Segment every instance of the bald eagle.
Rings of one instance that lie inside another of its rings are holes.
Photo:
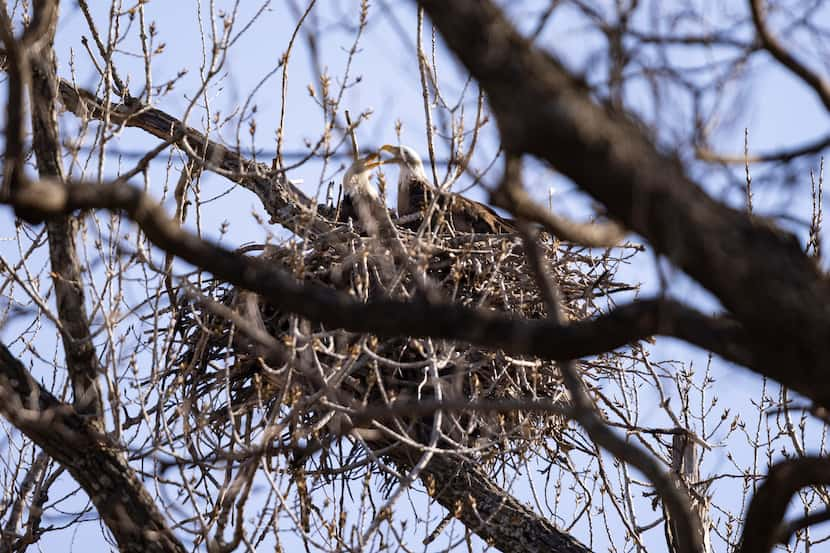
[[[373,168],[381,164],[378,154],[372,153],[364,157],[355,160],[345,173],[342,182],[343,197],[341,201],[338,221],[345,222],[350,219],[361,224],[366,229],[374,225],[377,219],[378,209],[381,205],[377,192],[370,182],[370,175]]]
[[[393,163],[399,166],[397,211],[399,217],[424,212],[429,206],[436,194],[439,196],[439,206],[445,210],[445,218],[452,229],[459,232],[490,234],[513,233],[517,230],[513,222],[500,216],[492,208],[454,193],[442,191],[430,184],[426,176],[421,158],[413,148],[406,146],[395,146],[387,144],[381,147],[381,150],[393,154],[392,158],[384,160],[380,163],[386,164]],[[421,223],[417,222],[416,227]]]

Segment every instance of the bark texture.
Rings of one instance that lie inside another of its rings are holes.
[[[434,455],[419,477],[434,499],[487,543],[506,553],[591,553],[590,549],[568,534],[559,530],[548,520],[536,513],[494,482],[483,469],[468,461],[448,455]],[[388,455],[399,466],[410,470],[420,454],[399,446]]]

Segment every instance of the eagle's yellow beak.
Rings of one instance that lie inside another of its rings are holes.
[[[379,151],[384,151],[389,153],[395,156],[382,162],[383,163],[392,163],[401,161],[400,155],[400,151],[399,147],[390,144],[386,144],[381,147]]]

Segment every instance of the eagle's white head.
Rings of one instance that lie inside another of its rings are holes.
[[[347,170],[343,178],[342,185],[344,193],[350,196],[361,195],[365,197],[378,198],[377,190],[371,185],[370,178],[371,170],[375,167],[381,164],[378,154],[372,153],[364,157],[356,160]]]
[[[399,183],[407,181],[411,178],[416,178],[427,181],[423,163],[419,155],[413,148],[404,145],[396,146],[387,144],[381,147],[381,150],[392,154],[393,158],[383,160],[383,164],[394,163],[399,164],[400,172]]]

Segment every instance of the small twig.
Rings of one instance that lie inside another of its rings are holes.
[[[427,75],[429,71],[426,54],[423,48],[423,39],[422,35],[424,18],[423,8],[419,7],[417,15],[417,52],[423,100],[423,105],[425,113],[425,119],[427,130],[427,141],[433,180],[436,187],[440,188],[435,160],[434,133],[431,107],[429,99],[429,88],[427,79]]]
[[[434,540],[438,538],[443,531],[455,517],[454,513],[451,511],[449,511],[436,527],[422,542],[423,545],[427,545],[431,544]]]
[[[357,161],[359,157],[359,145],[356,137],[355,126],[352,122],[350,115],[349,110],[345,110],[345,117],[347,125],[347,130],[352,142],[352,152],[353,160]]]
[[[746,202],[747,212],[751,215],[753,211],[752,181],[750,169],[749,152],[748,139],[749,141],[749,132],[748,128],[745,128],[744,145],[745,171],[745,176],[746,188],[745,192],[746,196]]]

